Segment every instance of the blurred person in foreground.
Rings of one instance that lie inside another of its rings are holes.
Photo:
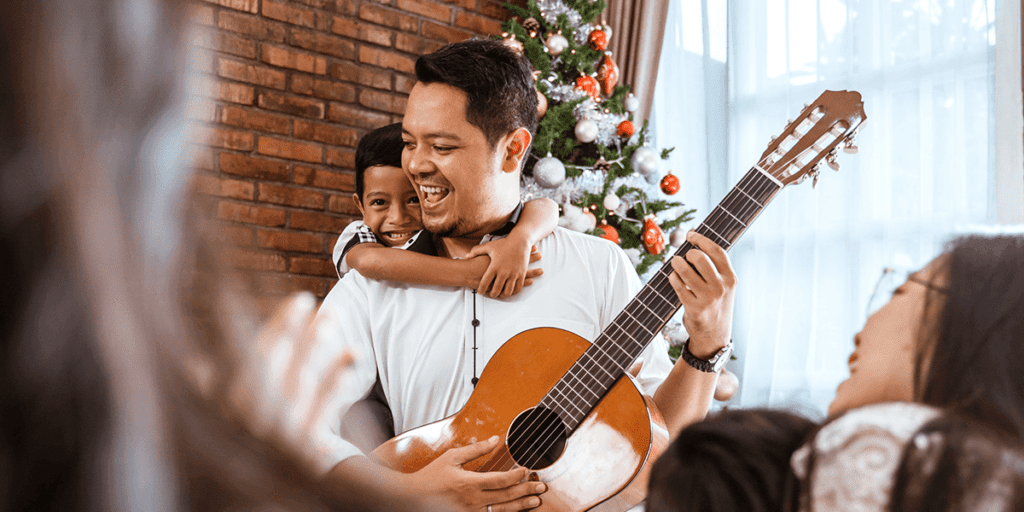
[[[188,3],[170,0],[11,0],[0,6],[0,273],[0,504],[0,510],[232,510],[270,507],[276,510],[391,509],[400,506],[367,486],[323,486],[313,478],[308,462],[315,457],[306,442],[309,425],[319,422],[349,360],[347,353],[324,352],[318,335],[335,328],[330,317],[311,325],[316,301],[309,295],[290,299],[270,323],[258,332],[233,312],[246,310],[244,301],[230,299],[219,282],[201,292],[195,268],[210,265],[214,255],[198,239],[198,222],[186,214],[191,182],[187,159],[184,83]],[[195,312],[211,322],[204,329],[198,327]]]

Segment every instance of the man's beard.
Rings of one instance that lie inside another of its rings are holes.
[[[426,218],[423,218],[424,228],[437,237],[448,238],[460,237],[470,232],[462,219],[448,220],[444,221],[440,220],[432,222]]]

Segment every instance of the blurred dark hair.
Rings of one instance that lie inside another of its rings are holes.
[[[294,455],[250,434],[240,419],[227,416],[219,399],[234,375],[243,326],[225,314],[220,282],[199,279],[195,269],[213,260],[211,250],[198,237],[199,222],[187,214],[190,180],[185,160],[189,143],[185,117],[185,29],[189,3],[173,0],[8,0],[0,6],[0,287],[0,511],[41,510],[105,511],[286,509],[317,510],[346,508],[357,499],[372,503],[373,491],[323,487]],[[185,358],[197,355],[217,366],[202,397]]]
[[[355,159],[355,193],[362,200],[364,190],[364,176],[367,168],[378,166],[402,167],[402,153],[404,146],[402,138],[402,123],[395,123],[374,130],[364,135],[358,144]]]
[[[1024,442],[1024,236],[965,236],[952,241],[947,251],[941,257],[942,271],[948,278],[946,294],[930,294],[937,300],[944,300],[939,319],[931,329],[923,329],[917,364],[920,402],[958,412],[1002,430]]]
[[[790,458],[817,425],[812,421],[788,412],[766,409],[724,410],[684,429],[652,467],[646,507],[647,512],[662,512],[682,510],[759,512],[795,510],[799,494],[798,482],[790,466]]]
[[[535,134],[537,123],[537,98],[532,73],[532,66],[526,58],[501,42],[488,40],[473,39],[450,44],[430,54],[422,56],[416,61],[415,69],[417,80],[424,83],[443,83],[462,90],[467,96],[467,122],[481,129],[492,148],[500,138],[519,128],[526,128],[531,134]]]

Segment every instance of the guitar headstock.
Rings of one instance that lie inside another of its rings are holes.
[[[835,170],[840,169],[836,157],[839,145],[844,144],[844,152],[856,153],[855,137],[860,126],[866,118],[860,93],[853,91],[825,91],[814,101],[806,105],[797,118],[789,123],[781,134],[772,140],[762,155],[758,165],[785,186],[802,181],[811,175],[816,182],[822,160]]]

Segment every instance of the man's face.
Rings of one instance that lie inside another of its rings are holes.
[[[403,139],[406,144],[402,156],[403,169],[414,183],[421,202],[423,224],[429,231],[446,237],[483,236],[491,225],[505,216],[513,209],[519,198],[518,173],[502,171],[503,152],[495,148],[503,148],[507,141],[503,137],[494,148],[488,142],[484,133],[466,118],[467,98],[464,92],[452,86],[436,83],[427,84],[417,83],[411,91],[403,123]]]
[[[400,247],[422,228],[418,196],[401,168],[390,166],[373,166],[364,171],[364,188],[362,201],[356,196],[355,201],[363,215],[363,222],[390,247]]]

